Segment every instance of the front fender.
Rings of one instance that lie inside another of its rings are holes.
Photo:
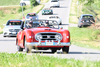
[[[69,42],[70,42],[70,32],[67,30],[63,30],[62,33],[62,38],[61,42],[66,42],[64,43]]]
[[[33,32],[31,30],[27,30],[25,34],[25,38],[26,40],[24,41],[29,42],[33,42],[35,37]]]

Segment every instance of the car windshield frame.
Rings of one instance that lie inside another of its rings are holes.
[[[35,28],[40,27],[41,28],[45,28],[45,25],[46,21],[50,22],[49,23],[49,26],[46,27],[50,28],[59,29],[59,25],[57,21],[53,20],[31,20],[33,23],[32,27],[30,28]],[[27,20],[26,19],[24,26],[26,28],[28,28],[28,23],[29,25],[30,20]],[[36,26],[36,24],[37,24],[37,25]]]
[[[22,21],[16,20],[10,20],[12,21],[8,21],[6,25],[8,26],[9,25],[21,25]]]

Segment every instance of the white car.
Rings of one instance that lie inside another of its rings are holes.
[[[21,30],[20,25],[21,27],[22,20],[8,20],[8,23],[7,21],[6,26],[4,23],[5,26],[3,30],[3,35],[4,37],[9,36],[16,36],[19,31]]]
[[[58,16],[57,16],[50,16],[48,20],[56,20],[60,26],[62,23],[61,17],[60,19]]]
[[[30,0],[21,0],[20,3],[21,5],[23,2],[23,5],[30,5]]]
[[[60,4],[58,0],[51,0],[50,4],[50,8],[53,7],[60,7]]]
[[[21,5],[23,2],[23,5],[30,5],[30,0],[21,0],[20,3]],[[40,0],[35,0],[39,3],[40,3]]]

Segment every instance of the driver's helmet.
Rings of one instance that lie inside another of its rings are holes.
[[[47,24],[49,24],[49,21],[44,22]]]

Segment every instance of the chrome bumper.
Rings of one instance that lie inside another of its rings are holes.
[[[58,45],[58,42],[53,42],[53,44],[47,45],[46,44],[45,42],[40,43],[38,42],[25,42],[25,45],[33,46],[70,46],[72,44],[70,42],[66,43],[60,42]]]

